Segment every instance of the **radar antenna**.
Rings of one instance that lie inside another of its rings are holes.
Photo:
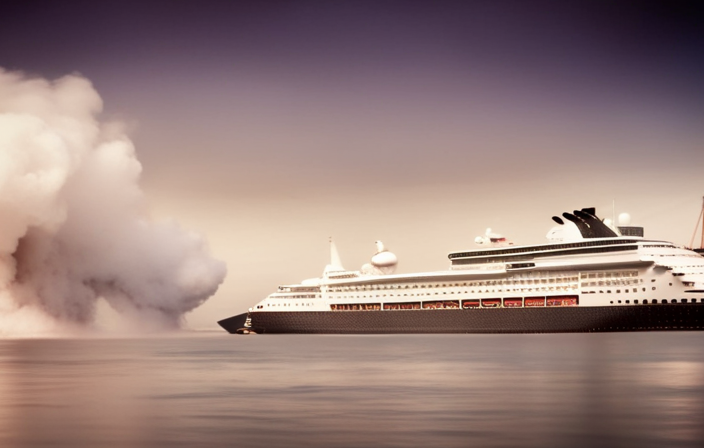
[[[704,248],[704,198],[703,196],[703,201],[702,208],[693,233],[689,246],[691,248],[693,248],[694,240],[701,221],[702,224],[702,228],[700,245],[699,247],[700,249]]]

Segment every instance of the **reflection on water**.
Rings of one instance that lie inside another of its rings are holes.
[[[309,446],[318,447],[399,446],[556,447],[579,446],[699,447],[704,446],[704,333],[655,333],[536,335],[231,336],[220,332],[167,338],[81,340],[0,340],[0,447],[75,446],[149,447],[154,446]]]

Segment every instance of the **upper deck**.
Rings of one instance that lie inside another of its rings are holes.
[[[637,250],[640,243],[646,242],[641,238],[603,238],[567,243],[556,243],[540,245],[531,245],[527,246],[490,248],[473,251],[450,253],[448,257],[454,265],[494,263],[504,263],[529,260],[547,257],[581,255]],[[660,244],[666,244],[672,247],[677,247],[669,243],[656,241]]]

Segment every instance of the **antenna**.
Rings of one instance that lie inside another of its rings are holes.
[[[704,198],[703,196],[703,201],[702,208],[693,233],[689,246],[691,248],[693,248],[693,244],[700,221],[702,224],[702,230],[701,237],[700,248],[704,248],[704,220],[702,219],[704,216]]]

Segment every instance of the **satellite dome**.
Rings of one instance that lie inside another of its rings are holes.
[[[371,260],[371,264],[376,267],[383,268],[388,267],[395,266],[398,262],[396,255],[388,251],[384,251],[374,255]]]
[[[398,262],[396,255],[386,249],[381,241],[376,241],[377,253],[372,258],[370,264],[365,264],[362,269],[363,272],[375,274],[390,274],[394,272]]]

